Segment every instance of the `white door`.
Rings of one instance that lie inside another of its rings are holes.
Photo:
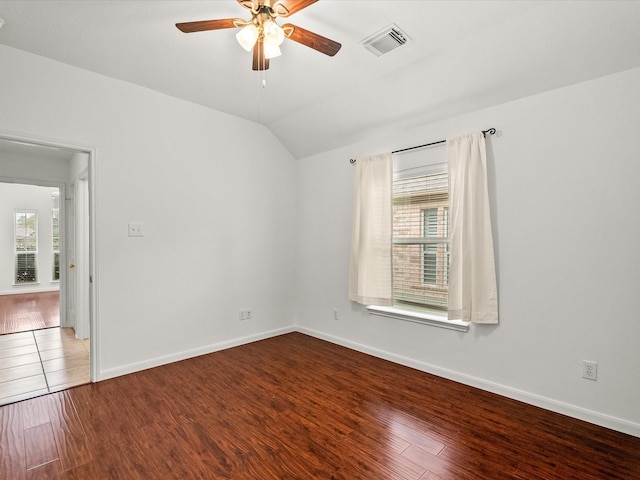
[[[89,289],[89,251],[88,247],[89,241],[89,216],[88,201],[89,195],[87,178],[85,174],[76,183],[74,187],[74,219],[75,231],[73,263],[74,268],[70,268],[73,272],[75,286],[74,295],[75,332],[78,339],[84,339],[89,338],[90,332]]]

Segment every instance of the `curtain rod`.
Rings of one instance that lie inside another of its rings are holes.
[[[420,145],[406,148],[397,150],[391,152],[392,154],[399,153],[416,149],[423,148],[429,146],[445,143],[447,140],[442,140]],[[492,135],[496,133],[496,129],[494,127],[482,131],[483,135],[486,137],[487,134]],[[350,164],[355,164],[357,160],[355,159],[350,159]]]

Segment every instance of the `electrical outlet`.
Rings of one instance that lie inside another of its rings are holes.
[[[246,311],[245,309],[245,318],[248,320],[252,319],[252,311],[251,309],[247,309]]]
[[[333,309],[333,319],[335,320],[339,320],[338,314],[338,310],[337,309]]]
[[[245,310],[241,309],[239,311],[239,320],[242,321],[246,319],[246,315]]]
[[[584,360],[582,361],[583,371],[583,375],[582,373],[583,378],[591,380],[597,380],[597,362]]]
[[[128,236],[131,237],[140,237],[144,236],[143,229],[143,225],[140,223],[129,223],[128,226]]]
[[[250,309],[240,309],[239,312],[239,320],[241,321],[248,320],[252,319],[252,310]]]

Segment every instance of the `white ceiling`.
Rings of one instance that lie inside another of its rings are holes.
[[[266,88],[261,87],[262,73],[251,71],[251,56],[236,43],[233,29],[185,34],[174,28],[176,22],[238,17],[248,18],[247,11],[234,0],[194,1],[0,1],[0,16],[6,23],[0,30],[0,43],[143,86],[266,125],[297,158],[357,142],[364,131],[386,134],[640,65],[640,1],[381,1],[322,0],[291,16],[287,21],[342,43],[342,50],[331,58],[287,39],[281,57],[271,60],[271,67],[265,74]],[[382,57],[375,57],[359,42],[393,22],[412,38],[406,45]]]

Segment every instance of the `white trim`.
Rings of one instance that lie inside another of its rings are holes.
[[[470,386],[516,400],[554,412],[578,419],[640,438],[640,423],[636,423],[546,397],[454,371],[392,353],[304,327],[297,325],[296,331],[370,355]]]
[[[470,322],[459,320],[449,320],[445,314],[440,314],[428,312],[420,312],[396,307],[378,306],[371,305],[366,307],[370,314],[408,321],[462,332],[467,332],[470,326]]]
[[[97,243],[98,239],[97,230],[97,176],[97,153],[96,149],[92,149],[88,152],[88,172],[89,192],[89,255],[90,269],[89,271],[91,278],[89,285],[90,333],[90,351],[92,355],[91,362],[91,381],[98,381],[100,369],[99,358],[99,342],[100,336],[99,332],[98,303],[98,271],[97,266],[98,250]]]
[[[34,293],[42,293],[60,291],[60,289],[53,286],[45,286],[41,288],[27,288],[38,284],[30,283],[32,284],[13,284],[14,290],[10,290],[0,291],[0,295],[14,295]]]
[[[102,371],[100,376],[100,380],[104,380],[167,364],[227,349],[281,335],[296,332],[295,327],[289,326],[276,329],[255,334],[244,337],[233,339],[205,346],[153,358],[138,362],[128,364]]]

